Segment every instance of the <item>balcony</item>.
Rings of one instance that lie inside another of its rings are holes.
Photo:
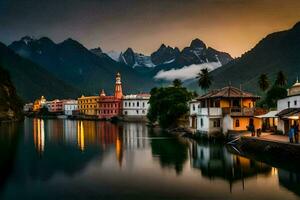
[[[200,115],[215,116],[221,116],[222,114],[222,108],[219,108],[212,107],[208,108],[199,108],[198,110],[198,114]]]
[[[227,114],[233,116],[254,116],[255,112],[255,108],[245,108],[237,107],[233,107],[231,108],[222,108],[222,112],[225,116]]]

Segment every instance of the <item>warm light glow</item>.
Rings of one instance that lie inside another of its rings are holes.
[[[83,151],[84,151],[85,146],[84,139],[84,130],[83,123],[81,120],[79,123],[78,121],[77,128],[77,144],[80,150]]]
[[[123,148],[122,141],[119,136],[118,138],[117,136],[116,141],[116,156],[120,166],[122,166],[123,154]]]
[[[298,120],[299,118],[299,116],[289,116],[288,119],[294,120]]]
[[[35,147],[38,153],[40,153],[40,154],[44,152],[45,140],[44,122],[44,120],[42,119],[34,119],[33,122],[33,129],[34,133],[33,134]]]

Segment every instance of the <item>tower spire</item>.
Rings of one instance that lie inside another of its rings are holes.
[[[120,99],[121,99],[123,95],[122,90],[121,76],[119,72],[116,74],[115,92],[115,98]]]

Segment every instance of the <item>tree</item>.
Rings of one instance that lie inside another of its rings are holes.
[[[282,87],[286,86],[287,82],[287,78],[286,77],[282,71],[279,71],[277,75],[276,82],[275,80],[275,85]]]
[[[188,102],[193,98],[193,93],[189,92],[186,88],[182,87],[163,87],[159,88],[154,88],[150,91],[151,96],[149,101],[150,107],[147,117],[152,124],[156,122],[163,128],[176,127],[178,124],[178,120],[187,113],[189,109],[188,106]]]
[[[277,101],[286,97],[287,95],[287,90],[279,86],[275,85],[267,92],[265,99],[262,103],[264,105],[262,105],[263,107],[272,108],[276,108],[277,104]]]
[[[208,69],[206,68],[202,69],[201,69],[196,78],[198,79],[198,83],[199,87],[200,87],[204,90],[206,91],[211,85],[212,83],[213,78],[209,73]]]
[[[267,75],[268,74],[261,74],[258,81],[259,86],[261,90],[265,92],[269,87],[269,81]]]
[[[179,79],[174,79],[173,84],[174,87],[181,87],[182,85],[182,81]]]

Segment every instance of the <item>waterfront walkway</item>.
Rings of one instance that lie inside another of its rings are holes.
[[[289,143],[290,145],[288,136],[284,135],[275,135],[271,133],[264,133],[266,132],[262,133],[260,137],[254,136],[256,137],[252,137],[250,133],[243,134],[243,137],[249,137],[256,138],[258,140],[262,140],[275,142],[284,143]],[[300,145],[300,144],[296,144],[299,145]]]

